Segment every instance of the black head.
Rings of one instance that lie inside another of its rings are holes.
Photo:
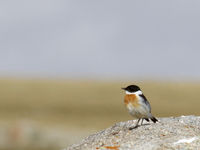
[[[129,85],[129,86],[125,88],[121,88],[124,90],[132,93],[132,92],[136,92],[140,90],[140,88],[136,85]]]

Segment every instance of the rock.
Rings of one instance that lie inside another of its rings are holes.
[[[155,123],[150,123],[144,122],[145,124],[133,130],[129,130],[129,127],[133,126],[136,122],[136,120],[132,120],[125,122],[121,122],[117,123],[111,127],[90,136],[86,138],[77,144],[73,144],[65,150],[101,150],[105,149],[110,150],[152,150],[175,149],[179,149],[184,150],[182,149],[200,150],[200,116],[182,116],[180,117],[158,118],[159,122],[154,124]]]

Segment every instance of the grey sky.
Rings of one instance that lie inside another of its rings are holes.
[[[139,77],[166,78],[170,77],[175,78],[200,78],[200,72],[200,0],[168,0],[164,1],[156,0],[147,1],[140,0],[136,1],[130,0],[108,0],[94,1],[95,0],[73,1],[45,0],[19,1],[9,0],[11,1],[0,1],[0,75],[6,75],[49,76],[76,77]]]

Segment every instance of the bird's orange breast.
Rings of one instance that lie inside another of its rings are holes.
[[[131,95],[127,94],[124,98],[124,102],[126,106],[127,105],[130,103],[135,107],[138,107],[139,105],[137,96],[134,94],[129,94]]]

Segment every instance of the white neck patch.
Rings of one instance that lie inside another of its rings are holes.
[[[126,94],[131,95],[129,94],[134,94],[138,95],[142,94],[142,91],[141,90],[134,92],[130,92],[126,91]]]

